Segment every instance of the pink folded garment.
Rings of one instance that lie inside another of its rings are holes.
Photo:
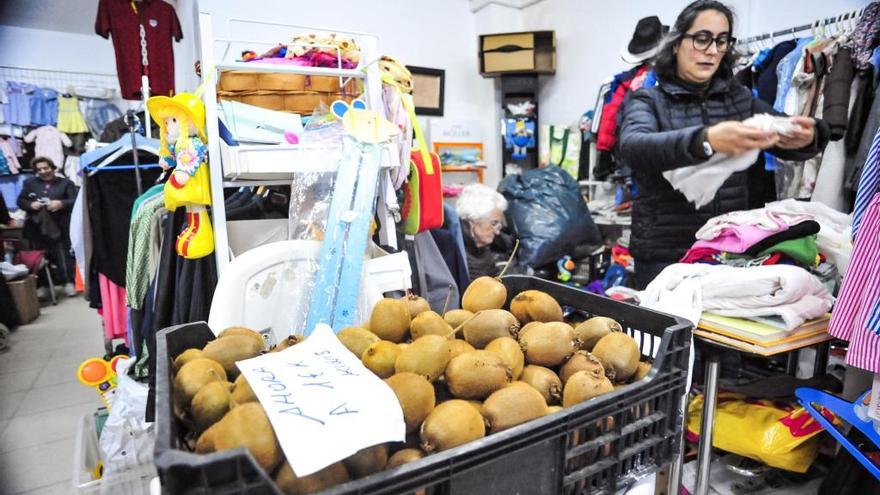
[[[813,215],[804,213],[780,211],[772,211],[766,208],[731,212],[712,218],[696,232],[696,239],[711,240],[719,236],[723,229],[749,225],[774,233],[779,232],[804,221],[814,219]]]
[[[788,225],[782,224],[775,230],[770,230],[752,225],[741,225],[729,226],[721,228],[716,237],[710,240],[700,239],[692,246],[692,249],[700,248],[705,249],[713,249],[719,251],[740,254],[745,252],[751,247],[766,238],[788,229]]]

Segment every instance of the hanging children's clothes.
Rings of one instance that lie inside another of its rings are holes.
[[[10,141],[6,139],[0,139],[0,153],[6,163],[6,168],[9,170],[9,174],[0,174],[1,175],[18,174],[20,170],[20,164]]]
[[[52,161],[57,169],[61,169],[64,165],[64,153],[63,148],[72,146],[72,143],[68,136],[58,130],[57,128],[49,126],[43,126],[33,130],[24,137],[26,143],[36,142],[35,152],[36,156],[40,156],[48,158]]]
[[[107,101],[96,99],[89,99],[86,105],[85,113],[85,117],[88,126],[93,136],[98,137],[100,136],[107,124],[122,117],[121,111],[114,105]]]
[[[62,96],[58,98],[58,119],[57,128],[61,131],[67,133],[82,133],[89,132],[89,129],[81,112],[80,112],[77,98],[73,97],[66,97]]]
[[[82,178],[80,174],[80,156],[68,155],[65,159],[63,167],[63,175],[74,183],[75,186],[80,187],[82,183]]]
[[[37,89],[36,85],[11,81],[7,81],[6,86],[7,103],[4,107],[4,115],[6,123],[15,125],[24,126],[31,124],[31,118],[30,97],[31,93]]]
[[[58,94],[55,90],[48,88],[37,88],[30,94],[30,101],[31,125],[36,126],[50,125],[53,126],[57,123],[58,109]]]

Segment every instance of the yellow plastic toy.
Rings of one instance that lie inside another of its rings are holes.
[[[356,98],[350,105],[342,100],[335,100],[331,106],[331,111],[342,123],[343,128],[346,134],[361,142],[374,144],[386,142],[401,132],[398,127],[374,111],[368,110],[364,101]]]
[[[87,386],[95,388],[98,392],[107,409],[109,411],[115,398],[115,394],[117,383],[116,366],[119,360],[126,356],[117,355],[109,361],[100,358],[92,358],[85,361],[79,366],[77,373],[77,377],[81,383]]]
[[[204,104],[196,94],[180,93],[171,98],[164,96],[151,97],[147,103],[148,109],[160,126],[161,155],[163,168],[174,170],[164,189],[165,207],[171,212],[184,205],[187,214],[185,228],[177,237],[176,250],[179,255],[188,259],[198,259],[211,254],[214,249],[213,230],[206,206],[211,206],[211,197],[205,126],[206,121]]]

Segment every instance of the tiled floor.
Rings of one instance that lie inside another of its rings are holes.
[[[0,494],[67,494],[75,492],[71,482],[78,421],[84,414],[92,412],[102,404],[96,392],[77,381],[76,374],[79,364],[87,358],[103,356],[104,349],[99,316],[82,298],[62,298],[57,306],[43,306],[41,316],[31,324],[20,327],[12,332],[10,350],[0,353]]]

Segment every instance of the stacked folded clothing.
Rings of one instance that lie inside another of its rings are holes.
[[[697,263],[723,265],[742,268],[773,265],[793,265],[807,269],[822,281],[833,293],[848,263],[851,252],[851,245],[848,240],[848,216],[832,210],[819,203],[806,203],[788,200],[769,204],[761,209],[732,212],[713,218],[696,233],[697,240],[682,259],[682,263]]]

